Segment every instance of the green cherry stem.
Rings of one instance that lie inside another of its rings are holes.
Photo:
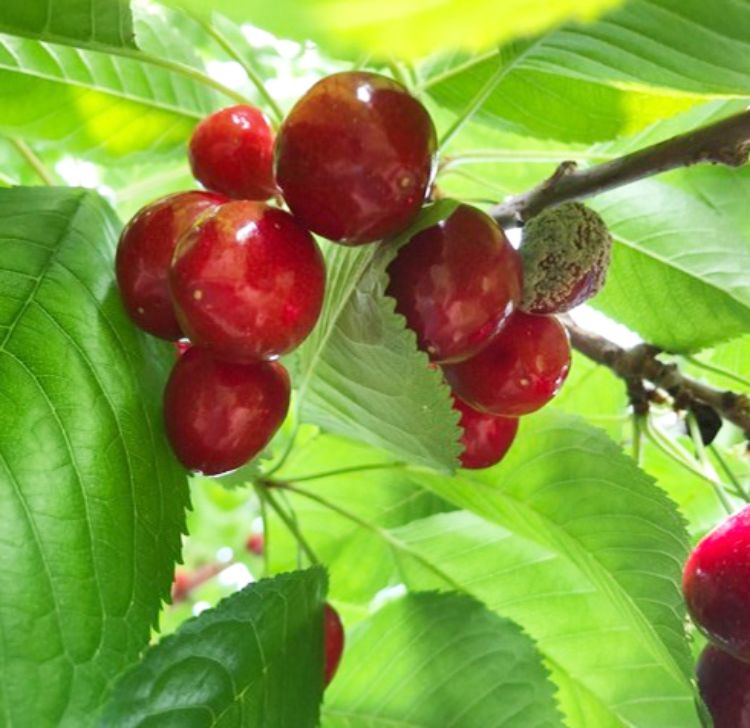
[[[413,558],[423,566],[444,581],[453,589],[466,594],[467,590],[450,576],[420,554],[395,537],[391,532],[362,518],[355,513],[336,504],[315,493],[298,487],[294,483],[282,482],[275,482],[274,485],[305,498],[315,502],[373,533],[379,537],[393,548],[406,554]]]
[[[264,488],[257,483],[253,482],[253,486],[259,501],[260,514],[263,526],[263,560],[264,576],[270,576],[270,571],[269,541],[270,533],[268,514],[268,506],[266,498],[266,492]]]
[[[296,483],[315,480],[360,472],[404,468],[408,465],[402,462],[388,462],[386,463],[375,463],[341,468],[299,476],[293,476],[292,481]]]
[[[268,487],[266,487],[267,482],[259,485],[258,487],[265,488],[264,495],[268,503],[296,540],[300,548],[304,553],[312,564],[318,564],[319,560],[303,535],[297,523],[286,513]]]
[[[691,355],[686,355],[682,357],[691,364],[706,371],[716,374],[739,384],[750,389],[750,380],[747,379],[725,368],[704,362],[696,357]]]
[[[720,453],[718,448],[713,445],[710,445],[709,449],[728,479],[733,485],[742,499],[746,502],[750,503],[750,491],[742,485],[739,479],[730,467],[724,458]]]
[[[22,158],[26,161],[43,183],[48,186],[54,186],[56,182],[52,174],[41,160],[27,143],[20,138],[10,137],[9,139],[11,144]]]

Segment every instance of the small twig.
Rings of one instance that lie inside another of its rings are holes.
[[[687,408],[694,402],[709,406],[726,420],[733,423],[742,430],[746,438],[750,441],[750,396],[729,391],[719,390],[684,375],[674,363],[665,363],[659,360],[660,349],[643,343],[631,349],[625,349],[599,335],[581,328],[567,316],[562,316],[562,320],[569,332],[573,347],[593,361],[606,366],[630,385],[633,380],[650,382],[654,386],[668,392],[678,402]]]
[[[546,208],[568,200],[583,199],[665,171],[700,163],[720,164],[737,167],[747,163],[750,152],[750,109],[722,120],[615,159],[582,170],[572,161],[563,162],[551,177],[530,191],[510,198],[492,209],[493,218],[503,227],[517,227]]]

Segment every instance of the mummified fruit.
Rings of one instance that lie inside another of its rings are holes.
[[[612,239],[604,222],[596,212],[577,202],[569,202],[544,211],[527,222],[524,228],[520,251],[523,262],[523,296],[520,308],[529,313],[544,314],[565,312],[593,297],[604,285],[611,254]]]

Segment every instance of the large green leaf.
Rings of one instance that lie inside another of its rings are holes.
[[[87,726],[113,678],[136,657],[147,641],[162,598],[168,594],[173,564],[178,557],[188,486],[163,438],[159,396],[173,352],[136,331],[122,309],[113,281],[113,253],[119,224],[103,201],[93,193],[72,189],[0,189],[0,513],[3,525],[0,540],[0,713],[10,726]]]
[[[610,228],[615,242],[610,270],[605,288],[593,301],[594,305],[639,333],[646,341],[673,351],[695,350],[721,342],[750,330],[750,280],[745,272],[750,269],[750,239],[708,204],[668,185],[656,182],[641,182],[604,195],[591,203],[602,215]]]
[[[562,725],[553,696],[553,689],[533,643],[515,624],[494,614],[477,602],[463,595],[423,593],[410,595],[386,606],[356,628],[350,635],[339,673],[326,694],[322,728],[384,728],[397,725],[427,728],[551,728]]]
[[[0,32],[33,37],[47,41],[70,43],[84,47],[112,46],[117,47],[135,47],[129,3],[121,0],[14,0],[8,0],[0,5]]]
[[[693,706],[692,667],[684,629],[684,607],[679,586],[681,566],[689,548],[684,522],[660,489],[602,434],[578,419],[551,414],[525,418],[513,448],[500,465],[487,471],[468,471],[452,479],[425,474],[414,479],[469,511],[436,515],[393,531],[391,535],[433,567],[406,557],[403,565],[411,573],[408,583],[415,588],[447,587],[445,579],[483,601],[493,610],[518,622],[535,640],[552,667],[569,725],[575,728],[634,726],[641,728],[686,728],[698,725]]]
[[[323,603],[326,585],[325,571],[318,567],[307,571],[286,574],[252,584],[186,623],[147,652],[143,660],[118,682],[101,724],[103,728],[208,728],[314,728],[317,724],[323,681]]]
[[[278,474],[279,479],[293,483],[302,478],[301,486],[377,527],[390,528],[451,508],[449,504],[414,483],[404,468],[389,466],[393,459],[381,451],[337,436],[319,434],[294,451],[287,464]],[[300,527],[317,555],[328,567],[331,577],[330,594],[333,599],[352,605],[366,605],[377,591],[397,581],[396,559],[389,545],[379,536],[314,501],[289,494],[289,501],[293,507]],[[292,569],[298,558],[296,543],[284,526],[272,529],[270,553],[274,570]],[[308,481],[309,476],[321,476],[331,472],[329,477],[317,477]]]
[[[141,61],[0,34],[0,132],[64,145],[66,153],[81,153],[94,158],[109,158],[138,153],[143,156],[175,150],[185,143],[197,121],[212,109],[213,97],[204,86],[193,80]]]
[[[425,208],[416,222],[397,241],[354,248],[330,244],[325,247],[328,273],[326,301],[316,328],[297,354],[295,382],[299,388],[301,420],[386,450],[407,461],[450,471],[457,465],[459,431],[456,426],[458,415],[452,408],[448,390],[439,372],[429,368],[427,356],[417,350],[415,334],[405,328],[403,317],[394,313],[395,302],[384,294],[386,283],[385,269],[399,242],[449,215],[457,203],[444,201]]]
[[[737,28],[750,25],[750,5],[734,2],[722,4],[721,12],[713,12],[703,0],[632,0],[590,25],[569,25],[532,40],[479,56],[442,56],[422,69],[422,88],[450,109],[459,113],[500,68],[497,84],[477,118],[513,130],[569,141],[594,142],[632,133],[655,121],[674,115],[707,98],[750,96],[750,62]]]
[[[369,52],[388,57],[418,58],[439,48],[483,49],[512,38],[540,31],[570,18],[590,19],[605,10],[620,4],[621,0],[559,0],[553,4],[534,0],[513,0],[500,3],[489,0],[478,0],[469,4],[460,0],[440,0],[428,3],[412,0],[280,0],[272,4],[261,0],[218,0],[209,6],[241,22],[251,22],[283,37],[291,37],[301,40],[314,40],[338,52]],[[207,6],[200,0],[166,0],[172,4],[205,12]]]

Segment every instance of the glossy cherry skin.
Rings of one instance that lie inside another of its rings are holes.
[[[193,175],[207,188],[236,199],[265,200],[278,192],[273,177],[273,156],[274,134],[267,119],[259,109],[246,105],[237,105],[219,110],[202,120],[195,129],[189,144],[189,159]]]
[[[488,215],[468,205],[460,205],[447,219],[418,233],[400,250],[388,270],[391,281],[386,292],[397,301],[396,310],[406,318],[407,324],[417,335],[419,348],[427,352],[432,360],[440,363],[461,361],[479,352],[503,326],[520,298],[522,286],[521,259],[501,230]]]
[[[750,664],[740,661],[712,645],[708,645],[702,653],[697,666],[697,678],[700,694],[713,720],[714,728],[750,728]]]
[[[319,81],[298,101],[281,126],[276,140],[275,165],[277,182],[292,213],[312,231],[334,241],[356,245],[395,235],[404,230],[419,212],[433,177],[436,146],[435,129],[427,111],[403,86],[390,78],[369,72],[352,71],[334,74]]]
[[[326,602],[324,609],[324,686],[326,686],[331,682],[338,668],[344,648],[344,632],[343,625],[339,616],[335,609]]]
[[[165,390],[163,407],[167,436],[177,458],[188,470],[209,475],[216,475],[236,469],[249,461],[263,450],[283,422],[289,406],[290,384],[286,370],[278,362],[262,362],[251,364],[239,364],[220,361],[206,350],[194,346],[179,358],[172,371]]]
[[[521,416],[539,409],[552,399],[559,390],[568,374],[571,354],[567,331],[555,317],[530,315],[515,311],[498,335],[479,354],[463,362],[443,366],[443,372],[455,395],[475,409],[491,414],[507,416]]]
[[[322,306],[325,284],[325,265],[316,241],[289,213],[257,202],[233,201],[216,210],[216,214],[204,218],[181,239],[175,252],[170,274],[170,287],[177,316],[184,331],[194,345],[210,349],[218,356],[232,361],[247,362],[272,359],[291,351],[303,341],[315,325]]]
[[[465,447],[460,457],[461,466],[466,469],[480,469],[487,468],[499,462],[510,448],[515,438],[518,428],[518,419],[513,417],[505,417],[483,413],[472,408],[454,396],[453,401],[453,406],[461,415],[459,426],[463,432],[459,442]]]
[[[155,336],[169,340],[176,340],[183,336],[180,326],[174,313],[168,286],[168,270],[177,241],[200,215],[228,201],[224,196],[200,191],[191,191],[166,196],[142,208],[130,221],[122,231],[116,253],[116,278],[125,309],[136,325]]]
[[[695,624],[714,644],[738,658],[750,662],[750,505],[727,519],[698,543],[686,562],[683,573],[683,590],[688,610]]]

